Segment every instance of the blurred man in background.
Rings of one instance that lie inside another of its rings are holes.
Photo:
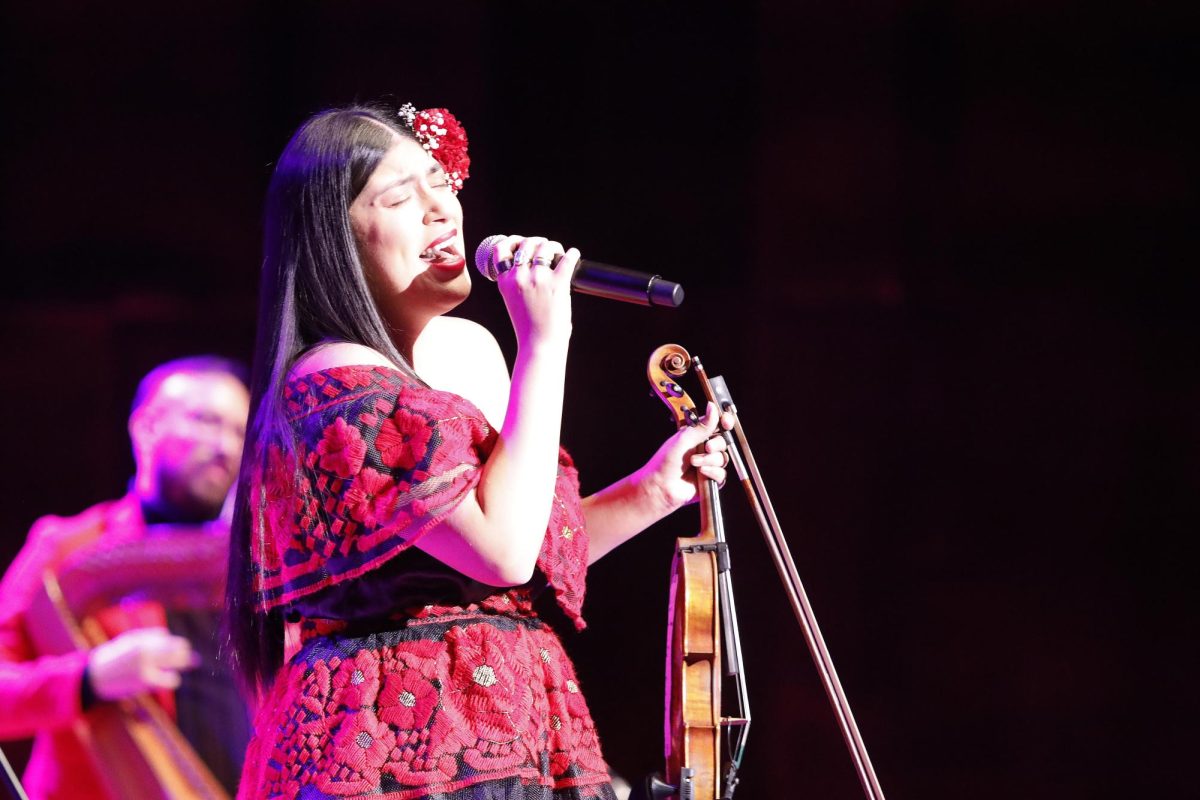
[[[129,597],[95,615],[108,640],[89,649],[57,655],[38,653],[30,608],[48,573],[58,574],[64,567],[104,549],[137,542],[173,526],[212,525],[217,536],[222,533],[221,510],[235,480],[240,461],[249,403],[244,367],[213,355],[172,360],[152,370],[139,384],[128,424],[137,469],[127,496],[102,503],[72,517],[47,516],[38,521],[0,583],[0,738],[36,738],[24,779],[30,799],[105,797],[102,782],[74,727],[90,708],[151,691],[216,777],[231,793],[235,791],[248,733],[247,713],[234,681],[217,656],[218,613],[212,608],[166,611],[161,604]],[[64,463],[75,463],[70,453],[63,453]]]

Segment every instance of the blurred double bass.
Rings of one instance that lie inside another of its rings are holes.
[[[670,579],[664,737],[666,768],[662,780],[651,776],[643,790],[653,800],[732,800],[750,726],[750,709],[731,580],[729,549],[725,538],[718,485],[697,473],[701,525],[697,536],[677,538]],[[695,404],[678,382],[690,370],[697,375],[707,400],[735,416],[732,431],[723,431],[732,467],[743,486],[819,672],[868,800],[883,800],[883,794],[757,468],[726,384],[720,377],[709,378],[700,362],[679,345],[667,344],[653,351],[647,366],[647,376],[656,395],[667,404],[678,427],[697,425],[700,419]],[[722,685],[726,677],[736,685],[735,714],[723,716]]]
[[[46,572],[41,591],[34,599],[28,615],[34,644],[42,655],[90,649],[108,639],[96,617],[99,611],[128,599],[157,601],[169,610],[222,609],[228,549],[228,528],[218,522],[203,527],[152,525],[148,536],[130,542],[87,550],[59,573]],[[228,800],[228,794],[165,711],[150,695],[139,695],[118,701],[97,703],[72,728],[92,762],[108,795],[116,800]]]

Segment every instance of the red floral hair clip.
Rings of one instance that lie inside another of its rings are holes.
[[[413,133],[418,143],[435,158],[445,171],[454,192],[458,192],[469,175],[470,159],[468,153],[468,141],[463,125],[445,108],[434,108],[417,111],[411,103],[405,103],[398,111],[399,117]]]

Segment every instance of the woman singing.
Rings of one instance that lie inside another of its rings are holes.
[[[570,277],[580,255],[544,238],[510,236],[496,247],[492,265],[519,344],[511,378],[493,335],[473,322],[447,316],[470,292],[458,191],[469,167],[463,130],[445,109],[414,112],[409,108],[352,107],[321,112],[300,126],[277,162],[268,193],[251,419],[234,526],[228,595],[233,654],[260,703],[239,795],[243,798],[343,797],[526,800],[537,798],[614,798],[593,723],[559,639],[532,611],[532,598],[546,587],[579,629],[586,566],[694,497],[694,472],[723,481],[725,456],[712,407],[700,425],[673,435],[644,467],[605,490],[581,500],[576,469],[559,446],[566,360],[571,329]]]

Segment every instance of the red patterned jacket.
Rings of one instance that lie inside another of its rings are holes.
[[[25,543],[0,582],[0,739],[35,737],[34,748],[22,781],[31,800],[70,798],[74,800],[105,799],[93,768],[70,726],[81,717],[81,682],[88,656],[86,651],[54,656],[38,656],[29,635],[26,611],[47,570],[59,570],[77,553],[100,542],[119,544],[143,537],[147,528],[137,498],[129,495],[119,500],[99,504],[73,517],[46,516],[35,523]],[[127,603],[104,610],[99,616],[100,625],[110,637],[127,629],[166,625],[163,607],[152,603]],[[160,692],[159,699],[173,712],[172,694]]]

